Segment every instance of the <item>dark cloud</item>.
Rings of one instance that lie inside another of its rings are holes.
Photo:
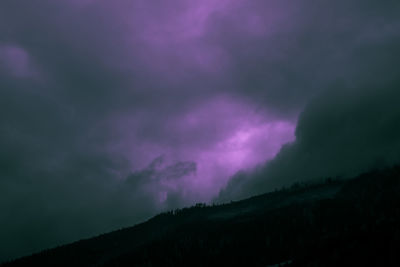
[[[373,1],[334,1],[303,1],[297,2],[289,1],[271,2],[261,1],[252,1],[241,4],[244,10],[239,20],[236,13],[231,13],[225,16],[215,16],[215,22],[210,23],[210,40],[223,45],[231,56],[231,74],[234,78],[233,87],[244,95],[256,98],[261,106],[285,116],[298,112],[315,95],[325,90],[333,83],[340,82],[350,86],[356,86],[373,81],[374,77],[366,77],[367,73],[380,76],[379,80],[392,79],[398,74],[394,68],[386,68],[396,64],[396,49],[399,39],[398,33],[400,25],[395,10],[399,11],[399,4],[393,0],[384,3]],[[257,33],[252,32],[242,24],[255,19],[263,28]]]
[[[289,111],[297,105],[306,105],[299,117],[295,141],[285,145],[274,159],[252,170],[238,172],[220,193],[219,200],[226,201],[235,198],[241,198],[268,191],[298,181],[305,181],[330,176],[350,176],[365,171],[398,163],[400,159],[398,154],[399,136],[398,120],[400,110],[394,99],[399,99],[399,72],[396,66],[400,56],[397,48],[400,43],[399,29],[400,23],[394,10],[399,10],[399,4],[394,1],[382,3],[368,1],[365,5],[355,1],[345,1],[329,2],[323,1],[314,5],[303,5],[300,12],[306,12],[311,16],[297,16],[297,25],[288,28],[292,34],[277,35],[288,40],[276,39],[276,47],[272,46],[274,53],[282,55],[279,51],[286,49],[282,60],[272,62],[265,68],[249,64],[249,77],[245,67],[239,70],[238,78],[257,82],[250,94],[258,95],[269,106],[277,105],[285,111]],[[277,77],[286,77],[282,81],[285,85],[269,87],[271,83],[270,77],[264,73],[272,73],[272,85]],[[272,57],[261,57],[261,60],[270,60]],[[271,49],[271,42],[265,45]],[[283,90],[273,90],[279,87]],[[255,52],[254,57],[260,56]],[[312,10],[307,12],[304,8]]]
[[[0,219],[0,260],[16,256],[136,223],[162,210],[211,199],[237,170],[265,161],[275,155],[281,144],[291,140],[295,121],[301,111],[295,142],[285,146],[274,160],[254,171],[244,171],[232,179],[224,193],[228,197],[247,196],[291,181],[294,173],[301,179],[321,175],[337,175],[356,172],[372,166],[391,164],[396,161],[398,111],[395,106],[399,39],[398,1],[290,1],[241,1],[204,0],[199,2],[175,0],[167,4],[163,1],[93,0],[49,1],[3,0],[0,5],[0,205],[2,212]]]
[[[349,177],[378,168],[388,167],[400,163],[400,110],[398,104],[400,97],[400,80],[380,84],[376,84],[360,88],[339,88],[325,92],[309,103],[300,116],[296,130],[296,140],[292,143],[284,145],[276,157],[272,160],[252,171],[239,173],[232,178],[226,188],[221,191],[219,198],[224,201],[234,198],[241,198],[287,186],[295,182],[311,181],[329,177]]]
[[[179,179],[188,175],[195,174],[197,167],[195,162],[179,162],[175,163],[165,166],[165,156],[159,156],[151,162],[149,166],[142,170],[133,173],[127,177],[126,182],[131,185],[144,185],[148,183],[155,182],[159,182],[160,180],[164,180]]]

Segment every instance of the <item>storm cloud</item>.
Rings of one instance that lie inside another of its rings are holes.
[[[223,201],[238,199],[288,186],[296,182],[305,182],[316,181],[327,178],[348,178],[361,173],[392,166],[400,163],[400,110],[398,104],[400,97],[400,80],[380,86],[376,85],[368,88],[356,89],[351,88],[328,91],[313,100],[305,109],[300,116],[296,131],[296,140],[291,143],[285,144],[274,159],[250,171],[237,173],[220,193],[217,199]]]
[[[268,191],[294,181],[312,179],[321,176],[350,175],[370,168],[387,166],[399,162],[399,120],[398,95],[400,25],[398,1],[325,1],[206,0],[202,1],[96,0],[51,1],[3,0],[0,4],[0,187],[0,260],[24,255],[49,247],[135,224],[161,211],[212,200],[220,194],[221,199],[230,200]]]

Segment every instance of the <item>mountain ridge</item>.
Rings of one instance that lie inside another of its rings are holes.
[[[234,266],[267,266],[284,262],[294,266],[307,266],[311,262],[317,262],[317,266],[324,266],[342,260],[340,256],[328,261],[310,252],[317,250],[328,258],[333,255],[327,252],[332,250],[339,255],[348,253],[368,243],[360,244],[357,239],[377,240],[393,231],[393,236],[384,241],[396,248],[400,239],[399,219],[400,166],[366,173],[351,179],[326,179],[323,183],[303,184],[295,184],[291,187],[252,197],[244,200],[218,205],[208,206],[204,204],[198,204],[193,207],[162,213],[140,224],[62,246],[6,263],[0,266],[26,266],[35,264],[41,266],[184,266],[189,264],[193,266],[227,265]],[[396,263],[398,259],[391,254],[384,256]],[[353,244],[351,248],[346,248],[346,243]],[[392,266],[390,261],[386,266]]]

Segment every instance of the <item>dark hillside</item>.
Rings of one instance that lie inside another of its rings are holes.
[[[78,242],[17,260],[3,266],[217,266],[266,266],[283,263],[295,266],[400,266],[400,256],[397,250],[400,242],[400,167],[367,173],[350,180],[335,180],[327,179],[323,184],[295,185],[288,189],[284,189],[245,200],[217,206],[206,206],[200,203],[194,207],[161,214],[146,222],[127,229],[120,230],[91,239]]]

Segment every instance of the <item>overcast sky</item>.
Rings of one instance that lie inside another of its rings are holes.
[[[138,223],[161,211],[204,202],[238,199],[269,191],[294,182],[330,176],[350,176],[372,169],[400,163],[400,2],[396,0],[338,0],[334,1],[290,0],[112,0],[0,0],[0,261]]]

